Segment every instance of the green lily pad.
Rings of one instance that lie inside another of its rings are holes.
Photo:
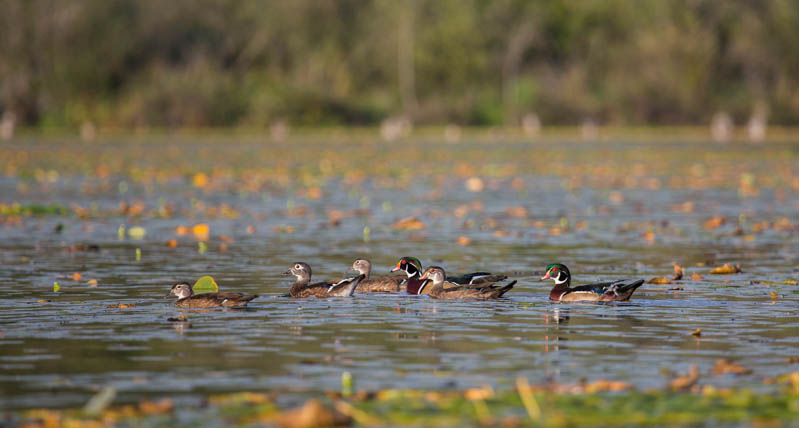
[[[195,282],[192,288],[194,293],[197,294],[207,293],[214,292],[218,292],[219,290],[218,286],[213,277],[209,276],[203,276]]]

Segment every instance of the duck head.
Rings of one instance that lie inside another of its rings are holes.
[[[565,265],[557,263],[547,265],[545,274],[540,280],[547,280],[549,279],[553,280],[556,286],[560,285],[564,285],[567,289],[570,285],[570,280],[571,278],[569,269]]]
[[[311,267],[307,264],[303,262],[295,262],[288,271],[283,272],[283,275],[294,275],[297,279],[298,282],[309,282],[311,278],[312,274]]]
[[[370,261],[362,258],[357,258],[353,263],[351,271],[356,271],[364,275],[368,278],[370,274],[371,270],[371,265]]]
[[[392,272],[400,271],[401,270],[405,272],[408,278],[420,275],[422,272],[422,267],[421,263],[417,258],[411,257],[404,257],[399,260],[397,264],[391,271]]]
[[[419,294],[422,294],[422,290],[428,285],[427,282],[432,282],[432,287],[438,287],[442,286],[446,278],[446,274],[443,268],[436,266],[430,266],[425,270],[420,279],[423,280],[428,280],[422,286],[419,291]]]
[[[194,293],[190,284],[186,282],[179,282],[172,286],[170,291],[166,297],[169,297],[170,295],[174,295],[181,299],[189,297]]]

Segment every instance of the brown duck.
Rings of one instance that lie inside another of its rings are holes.
[[[357,285],[356,292],[363,293],[392,293],[405,291],[405,278],[401,276],[384,276],[370,277],[371,269],[371,261],[362,258],[354,260],[351,270],[356,271],[366,277]]]
[[[337,281],[325,281],[311,284],[312,271],[308,264],[301,262],[296,262],[292,266],[284,275],[295,275],[297,279],[288,292],[290,296],[296,298],[305,298],[314,296],[319,298],[334,297],[348,297],[352,295],[358,285],[366,276],[362,274],[353,278],[348,278]]]
[[[440,299],[479,299],[483,300],[496,299],[500,297],[508,291],[512,289],[516,282],[515,280],[503,286],[498,286],[488,285],[482,288],[476,288],[474,285],[470,286],[460,286],[453,284],[449,287],[445,280],[446,274],[442,267],[432,266],[426,269],[421,278],[423,280],[429,279],[430,281],[422,286],[426,288],[431,286],[429,294],[431,298]]]
[[[166,297],[173,295],[177,296],[178,300],[174,302],[175,307],[188,308],[202,308],[225,307],[241,307],[246,306],[248,302],[258,297],[258,295],[248,295],[241,293],[212,293],[194,294],[191,285],[185,282],[179,282],[172,286],[170,292]]]

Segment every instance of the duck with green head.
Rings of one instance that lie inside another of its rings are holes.
[[[428,294],[430,290],[423,287],[430,279],[421,279],[423,271],[421,262],[416,257],[402,257],[391,272],[404,271],[407,276],[404,283],[408,294]],[[495,275],[488,272],[474,272],[458,276],[451,276],[446,278],[446,282],[465,286],[481,288],[503,280],[508,278],[506,275]]]
[[[644,279],[624,280],[620,280],[583,285],[575,287],[571,287],[571,277],[569,269],[565,265],[558,263],[547,265],[545,275],[540,280],[546,280],[550,279],[554,281],[555,285],[550,292],[549,298],[554,301],[562,301],[566,302],[577,301],[592,301],[597,302],[620,301],[625,301],[629,300],[634,291],[644,283]]]

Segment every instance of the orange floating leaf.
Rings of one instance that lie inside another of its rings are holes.
[[[203,241],[207,241],[210,236],[210,229],[208,224],[202,223],[195,225],[192,229],[192,233],[196,239]]]
[[[420,220],[413,216],[398,220],[391,226],[395,229],[404,230],[421,230],[425,228],[425,224]]]
[[[178,236],[182,236],[187,234],[190,232],[189,231],[188,227],[181,225],[180,225],[176,227],[175,232]]]
[[[697,281],[699,280],[703,280],[706,278],[700,274],[696,273],[692,273],[691,278],[691,280]]]
[[[68,276],[73,280],[73,281],[78,282],[82,279],[83,275],[80,273],[76,272]]]
[[[647,281],[647,283],[652,284],[657,284],[661,285],[666,284],[670,284],[671,282],[668,278],[664,277],[654,277]]]
[[[695,337],[700,337],[702,333],[702,330],[699,328],[697,328],[691,335]]]
[[[723,359],[718,359],[715,364],[712,370],[713,373],[718,375],[723,374],[734,374],[738,375],[749,374],[753,371],[742,366],[728,361]]]
[[[688,374],[684,376],[680,376],[676,378],[669,382],[669,388],[673,390],[685,390],[690,388],[695,385],[699,378],[698,370],[696,364],[692,364]]]
[[[460,245],[464,246],[469,245],[472,241],[471,239],[465,236],[462,236],[457,239],[457,243]]]
[[[680,280],[683,278],[684,274],[684,269],[676,263],[675,262],[673,266],[674,274],[672,278],[674,280]]]
[[[120,303],[116,304],[108,305],[107,308],[120,308],[118,309],[127,308],[133,308],[137,305],[133,304],[129,304]]]
[[[88,280],[87,283],[90,287],[97,287],[98,285],[98,280],[96,279],[90,279],[92,280]]]
[[[714,216],[703,223],[703,228],[708,230],[712,230],[717,228],[725,224],[727,220],[726,217],[720,216]]]
[[[165,245],[168,247],[173,248],[177,247],[178,245],[178,241],[174,239],[171,239],[167,241]]]
[[[204,173],[200,172],[195,174],[192,179],[192,183],[194,187],[200,188],[204,188],[208,186],[209,182],[209,180],[208,176]]]

